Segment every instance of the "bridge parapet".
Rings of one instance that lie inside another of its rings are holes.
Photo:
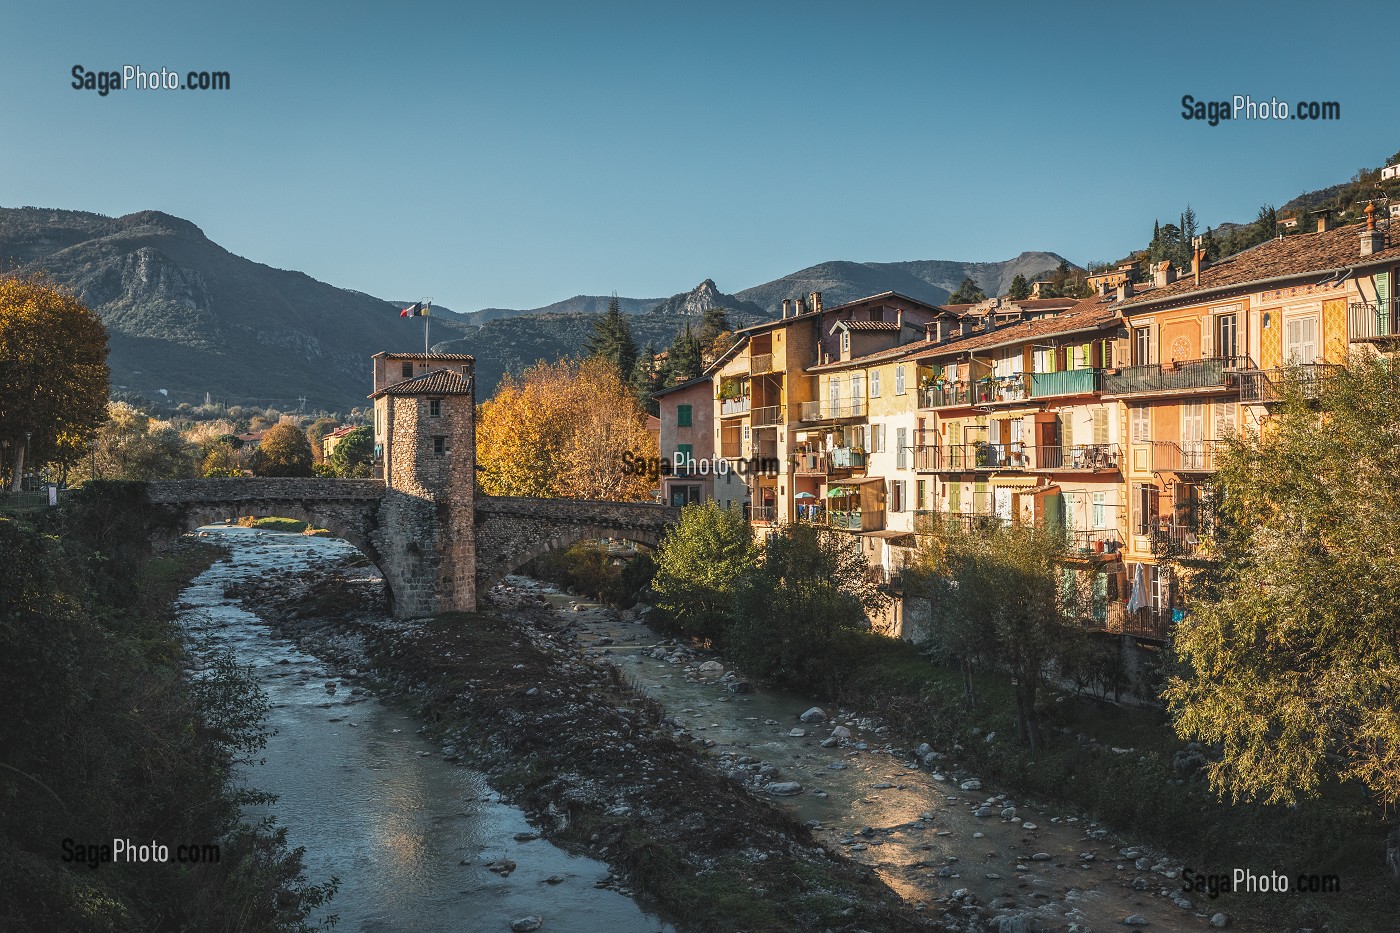
[[[195,479],[152,482],[148,484],[148,499],[155,504],[182,505],[290,500],[326,502],[352,500],[364,501],[382,499],[386,488],[381,480],[363,479],[246,477],[232,478]]]

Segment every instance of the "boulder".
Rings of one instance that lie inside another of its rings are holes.
[[[819,707],[814,706],[801,714],[799,718],[803,723],[819,723],[824,722],[827,718],[826,713]]]
[[[510,926],[513,933],[529,933],[540,930],[543,925],[543,918],[537,915],[530,915],[512,921]]]
[[[802,785],[798,782],[794,781],[787,781],[785,782],[773,782],[768,784],[764,787],[764,791],[770,795],[779,796],[788,796],[800,794],[803,789]]]

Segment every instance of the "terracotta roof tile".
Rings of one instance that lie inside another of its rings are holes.
[[[1359,250],[1360,225],[1350,225],[1323,232],[1297,234],[1272,240],[1216,262],[1202,270],[1199,287],[1189,273],[1174,283],[1134,296],[1121,305],[1125,311],[1166,300],[1186,298],[1281,278],[1318,276],[1357,266],[1374,265],[1400,261],[1400,246],[1393,245],[1368,257],[1361,257]]]
[[[374,355],[396,360],[420,361],[469,362],[474,361],[474,357],[468,354],[450,353],[402,353],[385,351]]]
[[[420,376],[387,386],[374,393],[370,398],[376,398],[388,395],[398,396],[415,395],[470,395],[473,391],[471,378],[452,370],[442,369],[432,371]]]

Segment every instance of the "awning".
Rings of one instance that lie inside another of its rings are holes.
[[[993,476],[990,480],[993,487],[1000,487],[1005,488],[1009,487],[1024,488],[1035,487],[1041,483],[1041,478],[1037,477],[1005,476]]]
[[[915,532],[909,531],[884,529],[886,530],[882,530],[859,532],[860,536],[867,536],[891,541],[895,539],[907,537],[912,540]]]
[[[825,494],[825,498],[833,498],[850,496],[855,494],[856,490],[848,488],[838,487],[834,487],[827,490]]]
[[[860,477],[844,479],[840,480],[842,485],[850,486],[874,483],[884,483],[883,477],[877,476],[868,476],[866,477]]]

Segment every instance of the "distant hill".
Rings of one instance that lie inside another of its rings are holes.
[[[207,394],[229,404],[270,405],[293,410],[304,397],[307,410],[344,410],[366,404],[370,355],[381,350],[414,350],[421,347],[421,321],[400,319],[397,311],[417,298],[391,302],[240,257],[211,241],[195,223],[154,210],[113,218],[86,212],[26,207],[0,209],[0,270],[41,271],[75,291],[103,320],[109,329],[113,392],[170,400],[200,404]],[[1017,271],[1033,279],[1060,263],[1054,253],[1027,253],[1000,263],[929,261],[885,263],[827,262],[731,295],[710,279],[668,298],[617,298],[632,323],[638,346],[668,347],[679,330],[713,308],[725,308],[738,327],[776,317],[783,299],[822,290],[827,307],[891,289],[933,303],[941,302],[969,274],[989,293],[1004,292]],[[490,395],[502,374],[580,351],[611,297],[579,295],[532,311],[492,308],[461,314],[435,305],[431,320],[433,349],[476,354],[482,398]]]
[[[345,410],[366,403],[370,354],[385,349],[413,350],[422,346],[421,322],[398,318],[401,305],[320,282],[302,273],[277,269],[236,256],[208,239],[195,224],[154,210],[115,218],[90,213],[29,208],[0,209],[0,268],[42,272],[74,290],[103,319],[109,330],[113,389],[153,398],[164,388],[172,402],[203,402],[206,392],[231,404],[272,404],[289,409],[305,396],[307,409]],[[465,330],[446,309],[434,309],[433,328],[444,336]]]

